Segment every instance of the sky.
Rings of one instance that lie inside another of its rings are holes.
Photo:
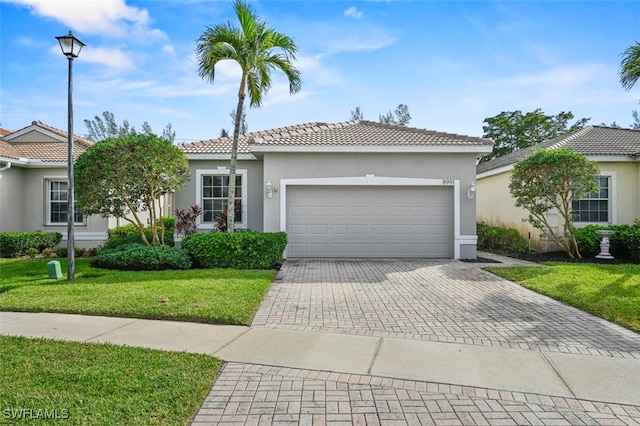
[[[302,90],[291,97],[285,76],[274,70],[272,88],[265,96],[261,107],[247,110],[249,132],[311,122],[340,122],[349,120],[355,107],[360,107],[365,119],[377,121],[380,114],[393,110],[400,104],[408,105],[411,116],[410,127],[482,137],[484,119],[508,111],[530,112],[538,108],[550,115],[570,110],[576,118],[591,117],[590,124],[614,123],[627,128],[633,121],[631,110],[640,109],[640,83],[627,93],[620,84],[618,71],[624,50],[640,39],[640,1],[342,1],[262,0],[250,2],[255,13],[272,28],[291,37],[299,47],[294,65],[301,71]],[[74,134],[86,135],[85,121],[110,110],[120,124],[125,119],[139,130],[146,120],[159,135],[169,122],[176,132],[176,142],[191,142],[218,137],[222,128],[232,130],[231,112],[236,106],[240,73],[238,65],[228,60],[217,64],[214,84],[199,77],[195,46],[207,27],[237,22],[230,1],[205,0],[0,0],[0,127],[13,131],[26,127],[36,120],[67,131],[67,62],[55,37],[72,33],[87,45],[73,62]]]

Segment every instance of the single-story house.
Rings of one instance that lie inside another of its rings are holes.
[[[569,148],[586,156],[589,160],[596,161],[600,171],[599,184],[601,190],[584,199],[573,201],[573,211],[576,215],[575,225],[579,227],[591,224],[611,225],[624,224],[633,224],[634,220],[640,218],[640,130],[594,126],[589,126],[573,133],[549,140],[528,148],[477,165],[477,220],[490,225],[516,229],[539,250],[550,251],[559,249],[556,245],[542,236],[540,231],[522,220],[528,216],[528,211],[515,206],[515,200],[510,194],[508,186],[510,181],[511,171],[515,163],[536,148],[545,149]],[[551,210],[548,214],[549,221],[560,230],[563,225],[559,214]]]
[[[287,231],[289,242],[286,252],[287,257],[371,257],[476,258],[475,167],[477,158],[491,151],[493,144],[492,140],[364,121],[350,121],[332,124],[311,123],[245,134],[240,138],[237,189],[241,203],[241,217],[237,226],[266,232]],[[221,138],[182,145],[191,165],[191,181],[175,194],[175,206],[198,205],[204,210],[197,228],[204,230],[213,228],[216,214],[224,210],[231,138]]]
[[[36,230],[60,232],[66,242],[67,229],[68,133],[39,122],[35,121],[30,125],[0,138],[0,232],[36,231]],[[74,238],[77,246],[87,248],[102,245],[106,241],[108,228],[115,225],[112,220],[98,216],[87,216],[77,212],[74,231]],[[74,158],[76,158],[94,143],[81,137],[74,136]]]
[[[239,206],[237,228],[269,232],[286,231],[290,240],[285,255],[289,257],[365,257],[476,258],[475,166],[479,157],[491,151],[493,142],[486,139],[364,121],[350,121],[335,124],[311,123],[245,134],[240,137],[236,189]],[[0,220],[0,231],[27,230],[56,230],[66,235],[64,222],[59,224],[52,212],[57,210],[57,192],[62,191],[66,170],[66,147],[63,155],[45,157],[38,149],[53,148],[55,143],[63,141],[66,135],[38,122],[8,136],[0,145],[0,166],[9,167],[0,173],[0,217],[19,216],[9,221]],[[183,209],[197,204],[204,210],[197,224],[200,231],[205,232],[214,228],[217,214],[225,210],[232,139],[225,137],[180,145],[189,159],[192,178],[171,198],[169,205]],[[76,238],[106,236],[106,229],[115,225],[112,220],[89,217],[79,222]],[[79,140],[79,148],[90,141]]]

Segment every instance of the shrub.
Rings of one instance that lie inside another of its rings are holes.
[[[53,249],[49,248],[45,248],[42,252],[42,254],[46,257],[51,257],[51,256],[53,253],[54,252]]]
[[[41,252],[36,248],[30,247],[32,248],[27,249],[26,251],[26,255],[27,255],[32,258],[33,258],[38,254]]]
[[[147,246],[139,243],[123,244],[113,249],[102,249],[98,254],[96,261],[93,262],[93,266],[109,269],[128,270],[144,270],[191,269],[192,263],[187,253],[183,250],[179,248],[164,246]]]
[[[68,251],[67,247],[59,247],[56,253],[58,257],[65,258],[67,257]]]
[[[612,230],[616,232],[609,238],[610,242],[610,253],[617,258],[629,259],[635,262],[640,262],[640,220],[637,219],[632,226],[626,225],[612,225],[608,226],[596,225],[590,225],[576,229],[576,239],[580,250],[585,256],[592,257],[600,253],[600,243],[603,238],[596,233],[597,230]]]
[[[0,233],[0,256],[6,258],[24,256],[28,248],[34,248],[38,250],[38,253],[47,248],[51,248],[58,244],[62,239],[62,235],[58,232],[47,232],[37,231],[35,232],[24,232]]]
[[[141,237],[137,226],[133,224],[126,224],[128,225],[120,226],[108,230],[108,238],[104,245],[104,248],[109,249],[117,247],[121,245],[135,243],[143,243],[142,237]],[[165,236],[164,239],[165,245],[172,246],[174,245],[174,240],[173,236],[175,223],[175,219],[172,217],[164,217]],[[148,241],[152,241],[152,233],[150,228],[145,228],[145,232]]]
[[[194,260],[195,265],[205,268],[263,269],[275,268],[282,259],[282,255],[287,244],[287,237],[285,232],[267,233],[262,233],[254,231],[227,233],[217,232],[194,234],[187,237],[182,241],[182,247],[187,250]]]
[[[516,229],[510,228],[505,228],[490,226],[484,223],[477,223],[477,230],[478,240],[477,245],[478,249],[508,253],[525,253],[532,250],[526,240]]]
[[[176,232],[180,235],[185,236],[193,234],[197,232],[196,222],[198,217],[202,214],[202,209],[198,205],[194,205],[188,209],[175,209],[174,213],[175,215],[175,226]]]

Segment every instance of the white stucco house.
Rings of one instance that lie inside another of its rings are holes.
[[[285,257],[476,258],[476,210],[475,187],[477,158],[492,151],[493,142],[488,139],[361,121],[338,123],[310,123],[245,134],[240,138],[236,190],[240,208],[237,227],[267,232],[286,231],[289,239]],[[62,191],[66,167],[59,157],[40,155],[38,150],[66,140],[65,133],[36,122],[29,127],[8,135],[0,144],[0,166],[5,168],[0,174],[0,231],[55,230],[65,234],[64,226],[53,220],[52,211],[57,211],[55,188]],[[204,213],[199,219],[198,228],[202,233],[213,229],[216,215],[226,208],[231,138],[219,138],[180,145],[190,161],[191,179],[169,201],[169,206],[183,209],[196,204],[203,208]],[[105,237],[107,228],[116,225],[112,220],[90,217],[83,218],[76,230],[76,240]],[[79,149],[90,141],[78,140]]]
[[[587,198],[573,201],[572,209],[576,216],[574,224],[578,227],[594,224],[606,225],[633,224],[634,220],[640,218],[640,130],[594,126],[589,126],[573,133],[546,141],[539,144],[478,165],[477,170],[477,219],[490,225],[517,229],[536,248],[543,251],[559,250],[556,244],[542,237],[541,232],[522,220],[528,216],[528,211],[515,206],[515,200],[510,194],[508,186],[510,181],[511,171],[515,163],[536,148],[545,149],[570,148],[596,162],[600,170],[599,184],[601,189]],[[554,211],[550,211],[548,215],[550,222],[560,230],[563,226],[560,215]]]

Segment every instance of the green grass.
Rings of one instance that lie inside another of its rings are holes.
[[[46,424],[59,423],[73,425],[160,425],[183,425],[193,417],[208,393],[221,365],[221,361],[205,355],[169,352],[104,344],[93,344],[0,336],[0,402],[0,424]]]
[[[72,282],[48,278],[46,263],[52,259],[0,259],[0,310],[11,311],[67,313],[187,321],[218,324],[249,325],[276,273],[272,270],[232,270],[228,269],[173,271],[119,271],[91,268],[89,259],[77,258],[76,263],[76,279]],[[66,276],[66,259],[59,259],[64,276]]]
[[[548,262],[541,267],[488,267],[487,270],[506,279],[519,283],[525,287],[553,298],[640,333],[640,265],[634,264],[609,265],[597,264]]]

